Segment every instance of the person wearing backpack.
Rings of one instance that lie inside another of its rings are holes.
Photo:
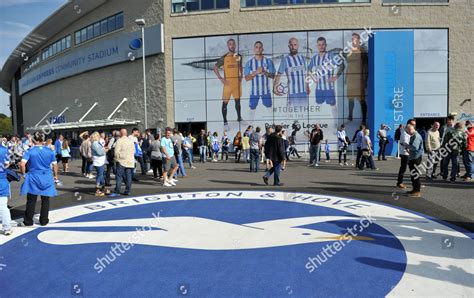
[[[459,164],[458,159],[459,156],[466,146],[466,136],[463,130],[464,126],[462,122],[457,122],[452,130],[447,131],[443,139],[442,147],[447,149],[449,153],[447,157],[443,158],[442,162],[443,166],[442,173],[443,180],[447,181],[448,175],[448,168],[450,161],[452,164],[450,179],[450,182],[455,182],[458,171]]]
[[[120,137],[120,132],[116,130],[115,129],[112,133],[112,137],[110,138],[109,139],[106,145],[107,151],[107,162],[105,176],[105,186],[108,187],[112,186],[110,182],[111,182],[111,173],[112,173],[116,174],[115,157],[115,148],[116,142]]]

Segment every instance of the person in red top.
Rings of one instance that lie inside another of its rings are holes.
[[[473,127],[471,122],[470,121],[466,121],[466,128],[467,128],[466,132],[467,138],[466,149],[464,150],[463,159],[466,170],[466,173],[464,177],[464,181],[471,181],[474,174],[474,168],[473,164],[474,158],[474,127]]]

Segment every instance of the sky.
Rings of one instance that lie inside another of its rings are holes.
[[[0,70],[12,52],[25,37],[29,33],[39,24],[68,0],[0,0]],[[9,116],[11,115],[9,104],[9,94],[0,89],[0,112]]]

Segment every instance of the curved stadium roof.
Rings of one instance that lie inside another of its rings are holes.
[[[51,38],[68,26],[103,4],[109,0],[68,0],[67,2],[47,18],[28,34],[9,56],[4,65],[0,73],[0,87],[5,91],[11,93],[11,81],[15,74],[24,62],[24,56],[32,57],[44,46],[49,42]]]

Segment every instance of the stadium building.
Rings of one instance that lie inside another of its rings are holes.
[[[136,1],[114,0],[76,1],[68,2],[31,32],[10,56],[3,68],[0,78],[1,87],[10,94],[15,133],[48,128],[55,131],[76,131],[86,129],[109,129],[124,126],[148,127],[153,129],[176,125],[183,130],[196,132],[202,128],[221,133],[224,129],[232,135],[250,125],[264,127],[281,123],[298,140],[317,123],[321,124],[329,141],[335,141],[335,128],[344,123],[350,137],[363,121],[375,132],[383,122],[393,129],[411,117],[417,118],[420,128],[453,113],[460,120],[472,120],[473,44],[471,37],[473,5],[472,1],[355,0],[142,0]],[[145,31],[146,71],[146,110],[145,106],[141,27]]]

